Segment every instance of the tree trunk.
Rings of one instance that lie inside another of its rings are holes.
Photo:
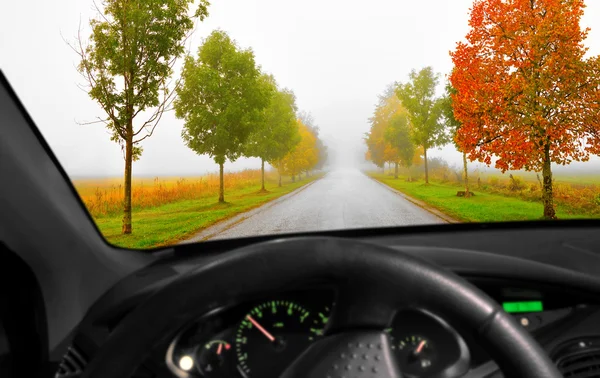
[[[122,234],[132,234],[132,206],[131,202],[132,192],[132,172],[133,150],[133,140],[132,131],[130,131],[125,141],[126,144],[125,149],[125,162],[124,185],[124,214],[122,222]]]
[[[292,182],[295,182],[295,175],[292,175]]]
[[[266,191],[265,186],[265,182],[264,165],[264,159],[261,159],[261,176],[262,184],[261,191]]]
[[[282,185],[282,177],[280,172],[279,175],[279,181],[278,186],[281,187]]]
[[[428,167],[427,152],[427,148],[424,147],[424,160],[425,178],[425,183],[427,184],[429,183],[428,176]]]
[[[221,203],[223,203],[225,202],[224,197],[224,163],[219,163],[220,171],[220,179],[219,196],[219,200],[217,200]]]
[[[463,152],[463,159],[464,177],[465,193],[465,197],[470,197],[469,184],[468,176],[467,157],[465,152]]]
[[[399,166],[398,162],[395,162],[395,166],[394,177],[396,179],[398,179],[398,164]]]
[[[556,219],[556,216],[553,201],[553,190],[552,175],[550,155],[550,147],[548,142],[544,148],[543,169],[542,173],[543,177],[543,188],[542,197],[544,208],[544,212],[543,217],[546,219]]]

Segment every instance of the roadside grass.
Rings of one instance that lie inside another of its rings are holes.
[[[518,198],[488,193],[474,189],[476,196],[469,198],[456,197],[457,191],[462,190],[460,185],[445,183],[430,182],[427,186],[422,179],[411,182],[406,181],[406,177],[400,176],[397,180],[387,174],[370,172],[369,175],[373,178],[409,196],[422,201],[426,203],[459,221],[468,222],[491,222],[533,220],[540,220],[544,211],[540,201],[529,201]],[[556,207],[558,219],[583,219],[593,217],[588,214],[582,213],[574,213],[560,206]]]
[[[219,173],[210,173],[205,175],[193,177],[134,177],[132,181],[132,206],[134,211],[155,207],[171,203],[187,200],[193,200],[215,196],[219,189]],[[79,195],[94,218],[121,214],[123,210],[123,178],[102,178],[100,179],[77,179],[73,181]],[[261,179],[261,171],[257,169],[251,170],[249,169],[237,172],[227,172],[224,176],[225,191],[228,192],[242,189],[258,184]],[[278,178],[277,172],[270,170],[265,172],[266,182],[277,182]]]
[[[258,183],[239,189],[230,190],[225,192],[226,203],[218,203],[218,194],[191,200],[182,200],[154,207],[141,209],[133,212],[133,233],[129,235],[121,235],[122,214],[93,217],[102,234],[109,243],[121,247],[136,249],[144,249],[170,245],[186,239],[205,228],[221,221],[250,210],[291,192],[321,177],[323,174],[316,174],[308,178],[304,178],[295,182],[288,181],[284,182],[282,187],[278,187],[277,182],[269,180],[266,184],[267,192],[259,192],[261,187]]]

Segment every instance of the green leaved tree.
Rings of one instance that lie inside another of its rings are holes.
[[[442,106],[443,98],[439,98],[435,97],[435,91],[438,84],[438,75],[434,74],[432,67],[426,67],[419,71],[412,70],[409,76],[409,80],[406,84],[399,83],[396,89],[396,93],[403,105],[409,112],[410,122],[413,128],[413,137],[416,144],[423,148],[424,154],[425,182],[428,183],[428,166],[427,153],[428,149],[444,145],[448,140],[442,120]]]
[[[122,225],[122,234],[132,233],[131,195],[132,162],[140,158],[142,150],[139,143],[152,135],[164,111],[169,108],[174,97],[173,88],[179,84],[170,82],[175,60],[184,53],[184,44],[193,29],[195,17],[202,20],[208,15],[209,1],[201,0],[195,12],[190,15],[190,8],[194,0],[105,0],[103,10],[98,9],[98,17],[90,22],[92,32],[88,42],[84,42],[79,34],[78,44],[72,47],[80,57],[78,69],[86,81],[86,88],[91,98],[98,102],[106,115],[97,121],[106,125],[112,135],[111,139],[120,144],[124,154],[125,165],[124,180],[124,215]]]
[[[279,91],[275,79],[270,75],[263,75],[263,80],[273,93],[269,106],[264,109],[258,122],[254,124],[253,130],[249,137],[245,152],[244,154],[249,157],[257,157],[261,159],[261,170],[262,186],[261,191],[266,191],[265,187],[264,168],[265,162],[269,162],[276,166],[280,163],[281,159],[289,152],[300,142],[300,138],[295,116],[297,109],[295,102],[295,96],[292,91],[284,89]],[[281,187],[281,171],[280,176],[279,184]]]
[[[224,202],[224,189],[223,174],[225,160],[235,161],[244,151],[249,136],[256,125],[261,122],[262,112],[268,105],[273,94],[271,86],[262,79],[260,70],[256,65],[253,52],[249,49],[240,49],[236,44],[224,31],[216,30],[206,39],[198,51],[198,58],[186,57],[182,72],[183,83],[177,90],[177,97],[174,104],[177,117],[185,120],[182,136],[187,146],[198,154],[208,154],[219,165],[220,181],[219,202]]]
[[[410,170],[416,151],[409,120],[407,112],[401,112],[392,116],[388,127],[385,132],[385,139],[396,151],[401,164]],[[395,178],[398,178],[398,164],[396,161]],[[410,176],[408,180],[412,180]]]

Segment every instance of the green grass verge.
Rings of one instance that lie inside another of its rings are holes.
[[[371,177],[411,197],[422,201],[459,221],[468,222],[496,222],[507,221],[538,220],[542,219],[543,209],[541,202],[532,202],[513,197],[491,194],[475,190],[475,196],[468,198],[456,197],[457,191],[462,190],[458,185],[434,183],[426,184],[422,181],[407,182],[405,177],[394,178],[380,173],[368,173]],[[557,215],[559,219],[580,219],[591,218],[585,214],[575,214],[569,213],[564,209],[557,207]]]
[[[289,182],[280,187],[275,184],[265,187],[269,191],[265,193],[259,192],[260,185],[248,187],[240,190],[225,192],[226,203],[218,203],[218,197],[216,196],[193,200],[181,201],[148,209],[141,210],[133,213],[132,234],[128,235],[121,235],[122,215],[95,218],[95,221],[102,234],[109,243],[121,247],[136,249],[145,249],[173,244],[186,239],[203,229],[216,223],[252,209],[291,192],[317,179],[323,175],[316,175],[293,183]]]

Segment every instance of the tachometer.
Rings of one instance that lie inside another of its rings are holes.
[[[244,317],[235,334],[235,345],[239,371],[246,377],[257,377],[278,376],[310,345],[311,341],[321,333],[322,327],[315,327],[308,311],[301,306],[291,301],[270,301],[256,306]]]

